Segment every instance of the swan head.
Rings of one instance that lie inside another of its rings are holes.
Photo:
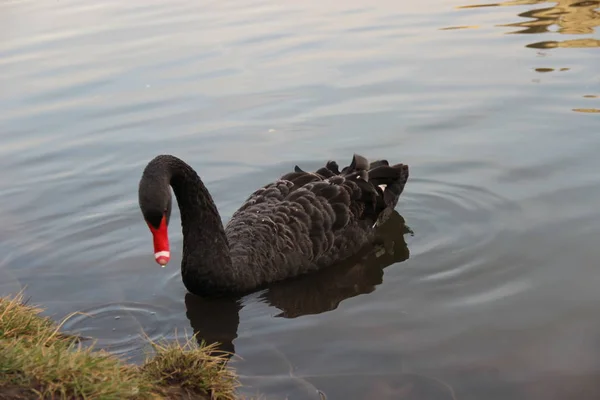
[[[139,205],[145,220],[153,237],[154,253],[154,257],[156,262],[164,268],[170,259],[170,247],[168,235],[168,226],[171,214],[172,198],[169,186],[156,185],[149,181],[140,184],[139,193]]]

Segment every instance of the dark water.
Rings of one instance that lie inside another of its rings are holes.
[[[57,320],[77,310],[89,314],[72,317],[64,327],[97,338],[101,346],[138,362],[144,355],[143,329],[150,338],[182,338],[197,330],[206,340],[220,340],[243,359],[234,361],[249,395],[259,390],[270,399],[318,399],[317,388],[331,399],[587,399],[600,397],[600,205],[600,18],[598,1],[512,1],[480,4],[466,0],[409,2],[360,0],[291,2],[251,1],[9,1],[0,2],[0,251],[0,294],[24,292]],[[144,165],[157,153],[175,153],[197,168],[213,195],[225,221],[251,191],[298,165],[309,170],[332,158],[347,164],[353,152],[411,165],[411,177],[383,244],[349,264],[236,300],[210,301],[186,295],[178,270],[181,247],[178,213],[170,231],[176,256],[165,270],[153,263],[150,235],[137,208],[137,184]],[[415,236],[404,233],[403,217]]]

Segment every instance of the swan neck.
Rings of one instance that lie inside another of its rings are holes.
[[[232,263],[227,239],[219,213],[211,195],[199,176],[191,167],[179,159],[177,163],[170,163],[170,184],[175,194],[180,211],[183,237],[183,252],[181,265],[183,282],[187,289],[193,293],[203,293],[211,290],[212,286],[219,287],[228,285],[227,273],[231,268]]]

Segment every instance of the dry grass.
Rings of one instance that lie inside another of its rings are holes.
[[[214,355],[216,344],[208,346],[204,345],[200,346],[192,337],[185,344],[164,344],[152,343],[156,354],[153,358],[147,361],[141,368],[142,373],[151,381],[162,387],[176,387],[185,393],[210,393],[213,399],[234,400],[233,391],[238,385],[237,377],[231,370],[223,367],[227,360],[226,354]],[[205,354],[213,354],[208,356]]]
[[[0,298],[0,400],[21,399],[188,399],[232,400],[236,398],[237,379],[235,373],[227,367],[223,357],[212,355],[213,346],[198,346],[190,339],[184,344],[153,344],[156,354],[139,367],[125,363],[109,353],[81,347],[77,337],[60,334],[57,326],[50,319],[40,316],[41,309],[23,304],[22,295],[12,298]]]

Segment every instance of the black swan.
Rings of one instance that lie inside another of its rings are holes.
[[[249,292],[267,284],[293,277],[334,264],[354,255],[374,238],[376,228],[390,216],[397,203],[409,176],[408,166],[403,164],[390,165],[385,159],[370,163],[364,157],[355,154],[350,165],[340,171],[336,161],[331,161],[315,172],[305,172],[296,165],[295,170],[255,191],[232,216],[225,228],[212,197],[194,169],[179,158],[169,155],[160,155],[151,160],[144,170],[139,185],[139,206],[153,236],[155,260],[164,267],[170,258],[168,230],[172,201],[169,185],[173,188],[180,210],[183,236],[182,279],[187,291],[197,295],[211,295]]]

